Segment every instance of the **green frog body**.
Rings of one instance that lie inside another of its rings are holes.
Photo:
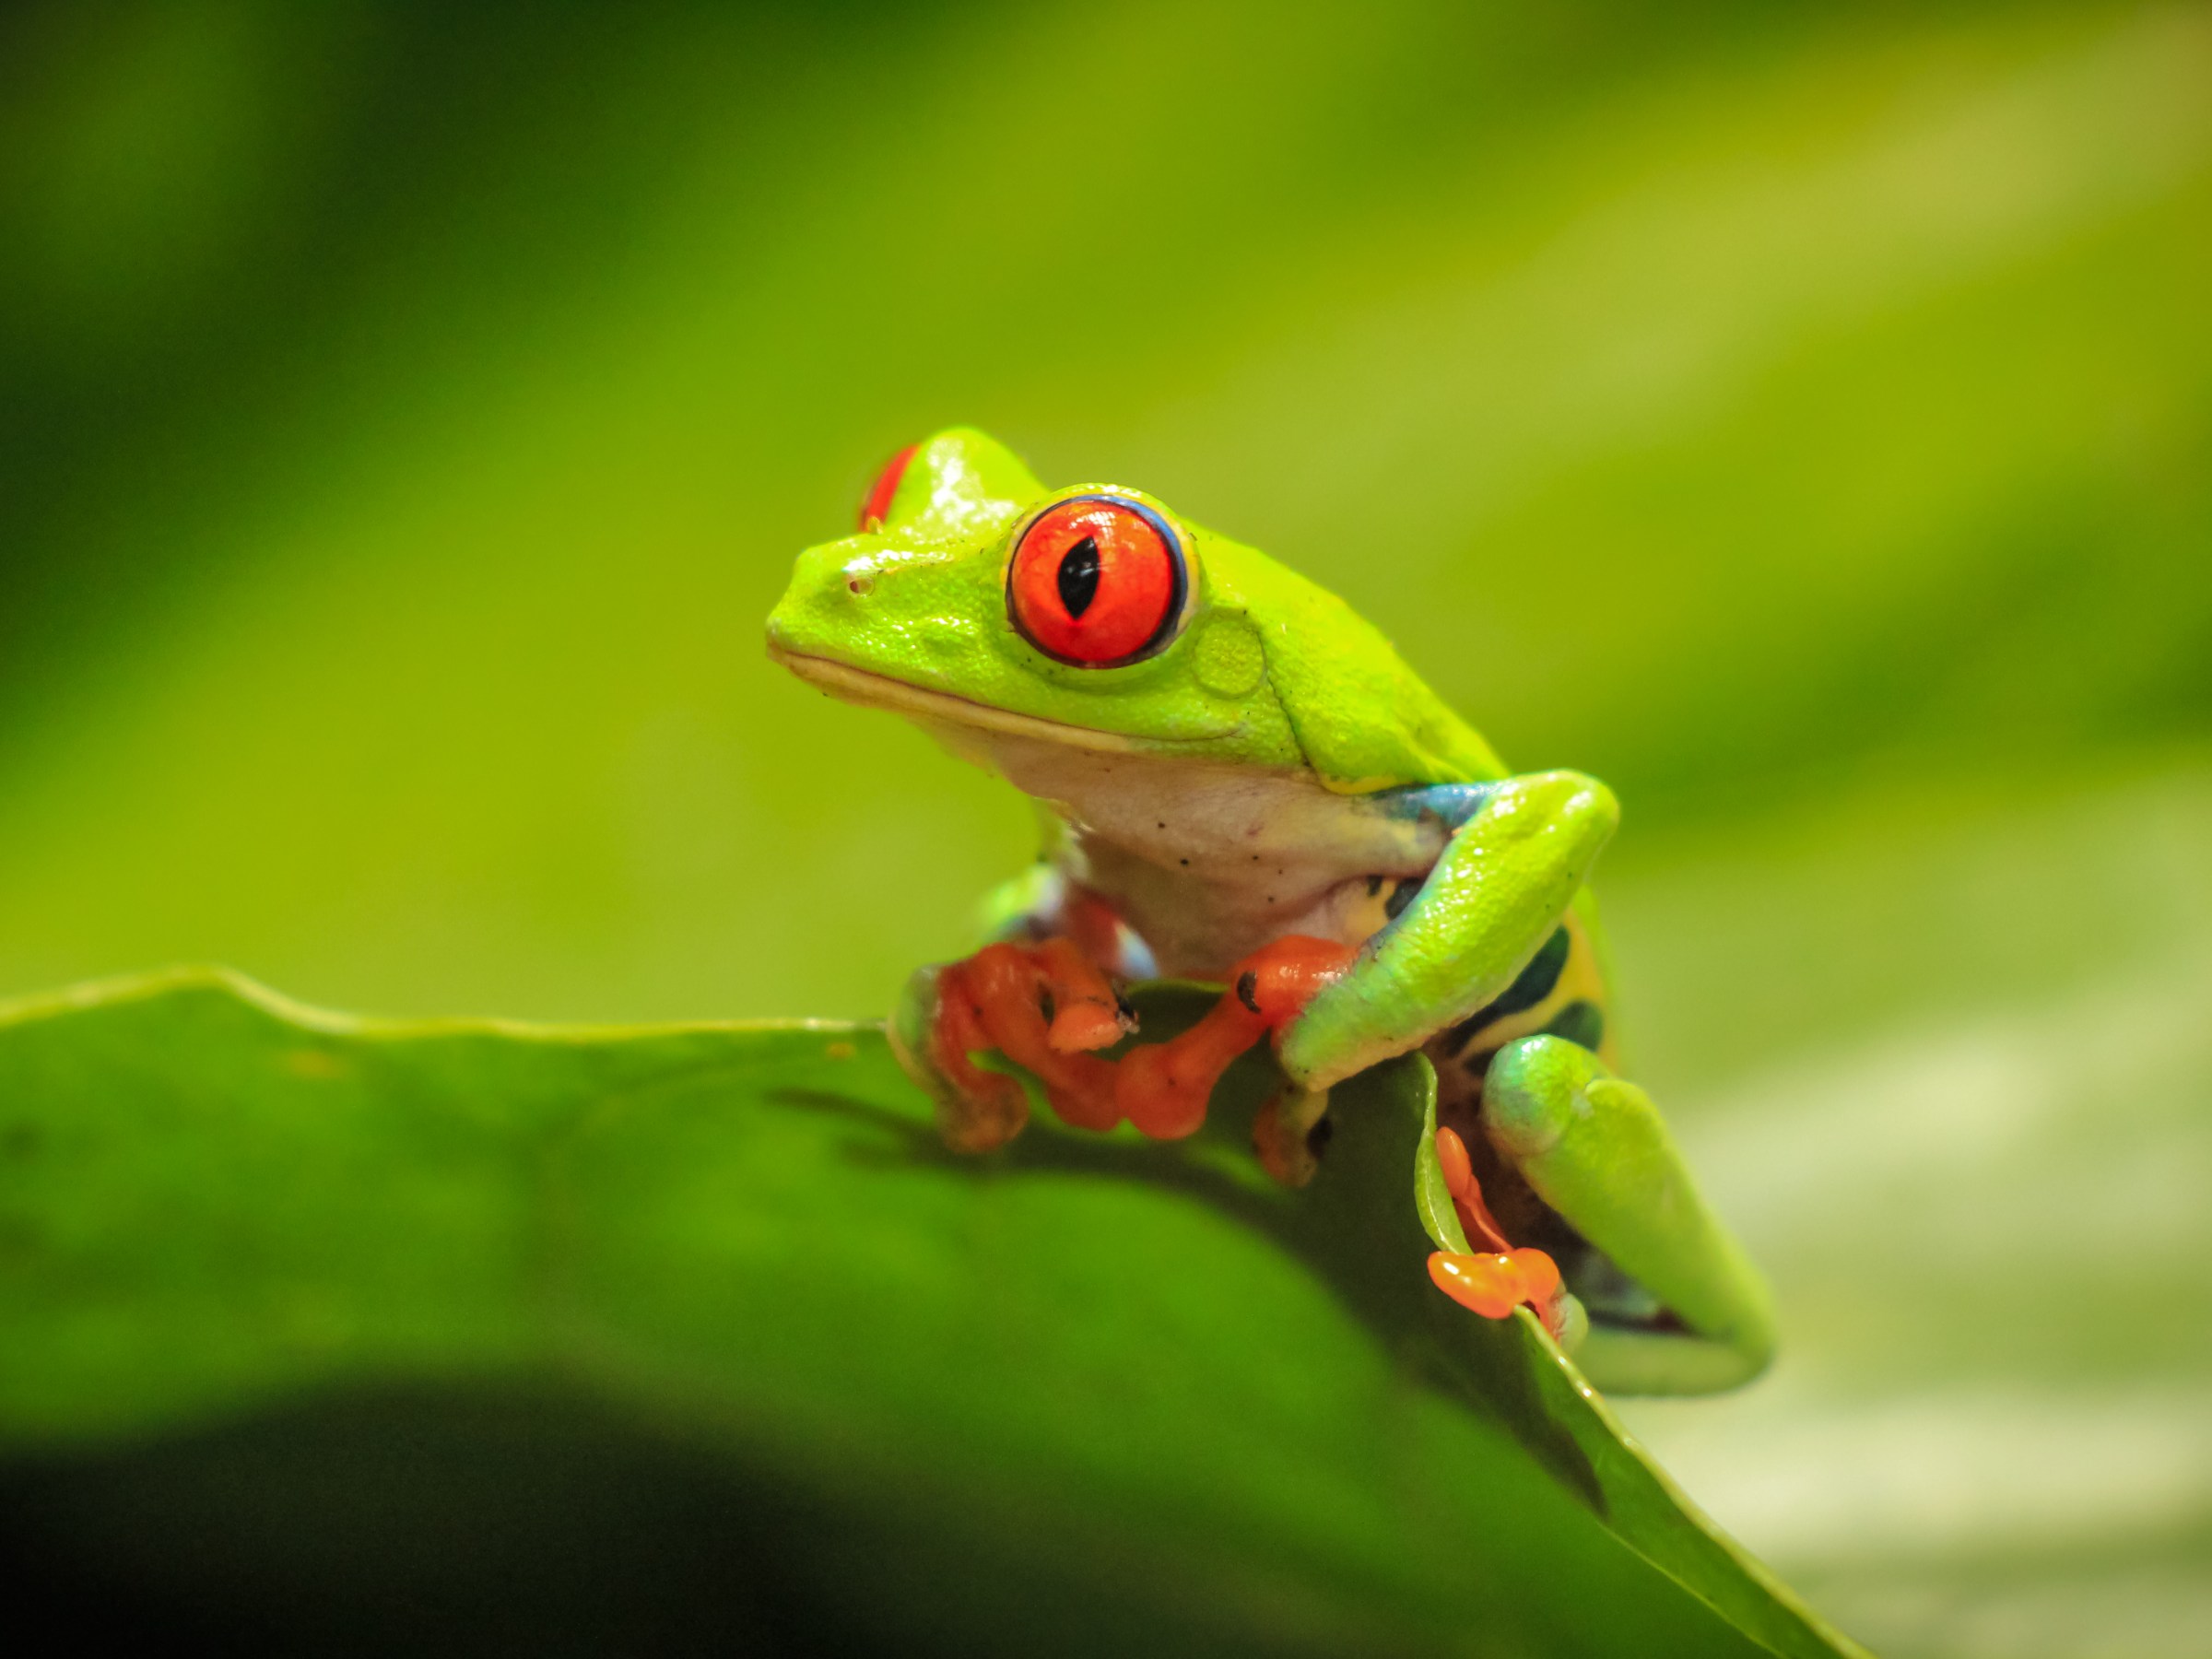
[[[1599,1386],[1630,1392],[1709,1392],[1746,1381],[1771,1356],[1772,1319],[1758,1272],[1699,1194],[1659,1113],[1617,1065],[1606,952],[1586,877],[1618,820],[1611,792],[1571,771],[1515,775],[1347,604],[1265,556],[1192,524],[1144,491],[1101,484],[1047,490],[1012,453],[978,431],[954,429],[900,453],[870,489],[857,533],[806,550],[768,625],[772,655],[837,697],[900,712],[1033,797],[1047,825],[1045,860],[993,897],[987,940],[972,957],[917,972],[890,1022],[901,1062],[935,1100],[950,1144],[983,1152],[1020,1130],[1035,1090],[1068,1123],[1174,1137],[1199,1126],[1213,1081],[1239,1052],[1270,1041],[1288,1087],[1260,1117],[1256,1155],[1279,1180],[1311,1180],[1325,1153],[1331,1086],[1379,1062],[1423,1049],[1439,1076],[1438,1150],[1467,1235],[1490,1247],[1431,1257],[1437,1285],[1479,1313],[1532,1305]],[[1161,975],[1219,984],[1217,1008],[1187,1034],[1103,1056],[1135,1030],[1121,986]]]

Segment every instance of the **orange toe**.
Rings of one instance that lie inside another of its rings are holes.
[[[1500,1253],[1432,1253],[1427,1261],[1431,1280],[1456,1302],[1487,1318],[1503,1319],[1523,1303],[1528,1303],[1556,1336],[1561,1281],[1556,1265],[1546,1253],[1527,1247]]]
[[[1428,1259],[1431,1280],[1455,1301],[1488,1319],[1505,1319],[1521,1301],[1520,1277],[1508,1255],[1433,1252]]]

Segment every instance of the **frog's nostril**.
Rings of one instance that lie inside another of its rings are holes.
[[[846,567],[844,573],[844,584],[848,592],[856,596],[865,596],[873,592],[876,579],[873,571],[862,564],[856,562]]]

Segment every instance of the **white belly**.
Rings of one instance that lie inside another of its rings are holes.
[[[1432,866],[1445,839],[1439,824],[1385,815],[1361,797],[1332,794],[1308,773],[1270,772],[1195,760],[1074,748],[1021,735],[966,731],[955,745],[1055,811],[1069,828],[1061,860],[1067,876],[1103,897],[1153,950],[1162,973],[1217,979],[1230,963],[1277,936],[1301,933],[1356,944],[1374,924],[1370,877],[1418,877]]]

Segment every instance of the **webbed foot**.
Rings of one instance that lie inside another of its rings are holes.
[[[1569,1313],[1561,1276],[1551,1257],[1540,1249],[1512,1247],[1486,1206],[1464,1141],[1447,1125],[1436,1129],[1436,1154],[1464,1232],[1470,1243],[1487,1246],[1485,1253],[1437,1251],[1429,1257],[1429,1272],[1437,1287],[1464,1306],[1487,1318],[1504,1319],[1522,1304],[1529,1305],[1557,1341],[1566,1334]]]
[[[1030,1108],[1021,1072],[1035,1079],[1054,1112],[1074,1126],[1106,1130],[1119,1122],[1112,1065],[1095,1053],[1135,1030],[1135,1018],[1103,974],[1065,937],[1031,945],[995,943],[958,962],[921,970],[910,979],[888,1027],[891,1044],[904,1069],[936,1100],[941,1133],[955,1150],[982,1153],[1005,1145],[1026,1124]]]

